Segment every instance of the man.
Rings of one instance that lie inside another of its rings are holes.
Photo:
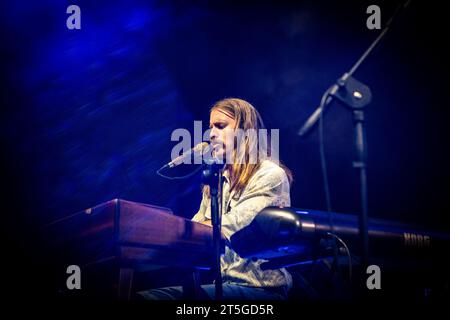
[[[222,223],[221,230],[226,243],[225,252],[221,259],[221,268],[223,283],[223,299],[247,300],[262,299],[278,300],[286,298],[287,292],[292,285],[292,277],[285,269],[269,270],[261,270],[260,266],[263,260],[246,259],[239,256],[230,246],[230,238],[234,233],[250,224],[254,217],[264,208],[270,206],[290,206],[290,183],[292,179],[290,170],[270,159],[270,155],[263,151],[267,151],[266,139],[261,139],[257,131],[264,128],[260,115],[251,104],[241,99],[231,98],[216,102],[210,112],[210,140],[212,148],[212,156],[218,159],[224,159],[222,198]],[[145,299],[179,299],[183,298],[181,287],[167,287],[140,293]],[[211,224],[210,200],[209,187],[204,185],[202,199],[199,210],[192,220],[206,224]],[[202,297],[206,299],[214,299],[215,291],[214,284],[201,286]],[[238,130],[245,134],[237,135]]]

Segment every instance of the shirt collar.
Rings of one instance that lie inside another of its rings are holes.
[[[230,179],[229,172],[228,170],[224,170],[222,176],[225,181],[229,184],[230,183]]]

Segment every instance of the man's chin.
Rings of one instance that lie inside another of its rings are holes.
[[[224,162],[225,160],[225,154],[224,150],[217,150],[219,151],[214,151],[212,154],[213,157],[221,162]]]

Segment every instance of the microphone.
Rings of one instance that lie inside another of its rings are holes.
[[[179,164],[183,163],[184,160],[189,157],[190,157],[192,153],[194,156],[204,155],[208,152],[209,152],[211,148],[209,144],[210,143],[204,142],[198,144],[194,147],[181,155],[172,160],[172,161],[168,163],[163,167],[167,167],[172,168],[179,165]]]

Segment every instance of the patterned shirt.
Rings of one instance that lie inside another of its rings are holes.
[[[288,289],[292,286],[292,277],[284,268],[273,270],[261,270],[260,265],[267,260],[260,259],[254,260],[240,257],[230,246],[230,238],[234,233],[250,224],[256,215],[264,208],[270,206],[281,206],[285,207],[290,206],[290,188],[287,176],[284,170],[272,161],[264,160],[257,171],[253,175],[245,188],[236,200],[233,196],[235,191],[229,192],[230,186],[227,170],[223,174],[222,203],[222,233],[226,239],[225,253],[221,257],[221,269],[223,282],[250,286],[255,287],[284,287]],[[201,222],[211,218],[210,205],[210,198],[203,195],[199,211],[191,220]]]

